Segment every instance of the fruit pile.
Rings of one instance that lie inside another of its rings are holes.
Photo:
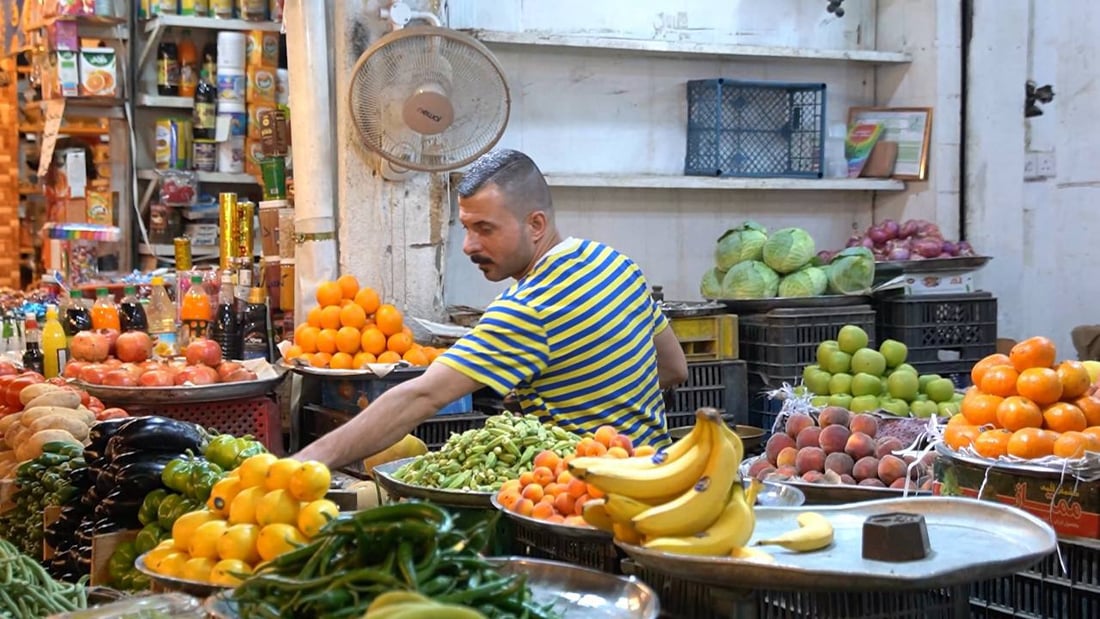
[[[872,414],[853,414],[841,407],[825,407],[816,420],[806,413],[797,413],[788,417],[783,431],[773,433],[766,443],[764,455],[753,463],[748,474],[759,480],[843,484],[904,489],[908,480],[910,489],[930,490],[932,483],[930,461],[923,461],[910,468],[915,459],[912,455],[899,456],[894,453],[909,447],[895,436],[879,436],[879,420]]]
[[[148,335],[142,332],[132,331],[119,335],[116,344],[111,345],[106,342],[94,348],[87,344],[79,354],[75,344],[84,334],[89,341],[106,337],[96,332],[80,332],[74,338],[73,359],[65,365],[64,378],[75,379],[87,384],[123,387],[165,387],[187,385],[204,385],[255,380],[257,375],[237,361],[223,360],[221,348],[216,341],[205,338],[196,338],[186,345],[183,360],[151,360],[152,344]]]
[[[861,327],[846,324],[839,331],[836,340],[826,340],[817,347],[816,364],[805,366],[803,373],[804,386],[815,396],[810,400],[815,407],[838,406],[857,413],[881,411],[898,416],[929,417],[936,416],[949,417],[959,412],[959,404],[963,396],[957,393],[953,381],[935,374],[920,375],[914,367],[906,363],[908,351],[905,343],[890,339],[883,341],[877,350],[868,347],[868,335]]]
[[[1087,451],[1100,452],[1100,398],[1094,386],[1100,374],[1100,362],[1057,361],[1057,351],[1052,341],[1044,337],[1033,337],[1017,343],[1008,354],[991,354],[973,366],[971,376],[974,386],[967,391],[961,403],[961,412],[950,419],[944,432],[944,442],[955,450],[970,447],[979,455],[989,458],[1008,456],[1031,459],[1053,456],[1064,458],[1079,458]]]
[[[543,450],[534,457],[532,470],[523,472],[518,479],[512,479],[503,483],[497,497],[500,504],[513,512],[550,522],[559,523],[575,526],[589,526],[583,519],[583,507],[589,499],[603,498],[603,493],[594,486],[574,477],[568,469],[568,464],[577,457],[602,457],[623,459],[636,456],[641,457],[650,456],[656,451],[649,445],[634,448],[629,437],[616,431],[611,425],[599,426],[593,436],[582,438],[574,452],[563,457],[551,450]]]
[[[403,360],[415,366],[427,366],[441,351],[433,347],[422,346],[415,342],[412,331],[405,325],[402,313],[393,304],[383,303],[378,293],[370,287],[361,287],[354,276],[342,275],[335,281],[323,281],[316,291],[317,305],[308,310],[306,321],[295,328],[292,345],[284,351],[284,360],[298,359],[314,367],[338,369],[358,369],[369,363],[396,363]]]

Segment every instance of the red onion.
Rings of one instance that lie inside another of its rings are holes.
[[[908,248],[901,246],[896,246],[888,251],[887,255],[887,259],[891,261],[906,261],[910,259],[911,253]]]
[[[977,255],[975,251],[972,247],[970,243],[966,241],[960,241],[957,245],[957,256],[973,256]]]
[[[942,252],[950,257],[958,256],[958,246],[954,242],[945,240],[942,245]]]
[[[904,239],[910,238],[916,234],[918,230],[918,222],[915,220],[909,220],[900,225],[898,237]]]
[[[861,246],[863,241],[863,236],[856,234],[851,236],[850,236],[845,246],[847,248]]]
[[[923,238],[912,243],[911,248],[912,252],[926,258],[930,258],[938,256],[942,253],[942,242],[938,240],[929,238]]]
[[[836,252],[828,250],[822,250],[817,253],[817,257],[820,259],[823,264],[827,264],[831,262]]]
[[[881,225],[874,225],[868,228],[866,235],[875,245],[882,245],[888,240],[885,228]]]
[[[887,240],[898,238],[900,231],[900,226],[897,221],[890,219],[886,219],[880,224],[885,231]]]
[[[949,259],[954,257],[950,254],[945,252],[946,253],[942,253],[939,255],[935,257],[938,259]]]
[[[862,237],[860,245],[868,249],[875,249],[876,245],[872,239],[868,237]]]

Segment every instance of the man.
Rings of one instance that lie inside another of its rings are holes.
[[[336,468],[380,451],[395,442],[447,404],[487,385],[502,394],[515,389],[523,411],[577,433],[594,431],[600,424],[611,424],[638,443],[664,447],[668,440],[661,390],[685,381],[687,364],[679,343],[652,297],[640,269],[629,258],[600,243],[570,238],[563,240],[556,227],[549,188],[537,166],[529,157],[512,149],[488,153],[473,164],[458,187],[459,218],[466,232],[463,250],[490,281],[517,280],[493,301],[473,330],[432,363],[422,376],[391,388],[346,424],[303,449],[296,457],[318,460]]]

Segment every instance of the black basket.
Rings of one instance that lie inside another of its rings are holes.
[[[1062,538],[1058,544],[1067,572],[1062,571],[1057,553],[1049,555],[1031,568],[1007,577],[975,583],[970,587],[971,616],[992,618],[1005,617],[1027,617],[1061,619],[1073,619],[1087,617],[1100,617],[1100,542],[1093,540],[1073,540]]]
[[[692,419],[696,410],[705,407],[715,408],[737,423],[744,423],[747,419],[747,405],[746,390],[747,386],[746,363],[741,360],[688,363],[689,377],[685,383],[676,387],[673,397],[666,407],[666,414],[670,428],[694,424],[692,420],[682,422],[684,414]],[[674,418],[678,425],[673,425]]]
[[[550,530],[533,526],[514,520],[514,542],[512,550],[524,556],[558,561],[589,568],[612,574],[622,574],[621,561],[625,555],[618,548],[611,539],[601,542],[590,540],[580,540],[555,534]]]
[[[411,433],[422,440],[430,450],[437,450],[454,434],[459,434],[467,430],[484,426],[487,417],[480,414],[457,414],[433,417],[422,422]],[[301,421],[301,433],[304,439],[303,446],[346,423],[355,414],[311,404],[303,407],[303,413]]]

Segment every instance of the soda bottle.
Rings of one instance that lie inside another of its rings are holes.
[[[46,311],[46,319],[41,336],[41,344],[43,359],[43,375],[47,378],[52,378],[62,374],[68,359],[68,353],[66,335],[59,319],[57,306],[49,304]]]
[[[144,309],[141,305],[136,295],[136,290],[134,286],[124,286],[124,296],[120,304],[119,311],[121,331],[148,331],[148,320]]]
[[[231,271],[227,270],[222,273],[218,304],[211,329],[211,339],[217,341],[222,350],[223,359],[241,359],[241,336],[237,314],[235,310],[234,290]]]
[[[44,356],[40,346],[40,342],[41,336],[35,314],[29,312],[25,314],[25,347],[22,359],[24,370],[37,372],[44,375]]]
[[[191,286],[182,299],[180,315],[182,324],[180,329],[179,346],[184,348],[191,340],[206,337],[208,326],[212,318],[211,304],[210,300],[203,286],[203,276],[194,274],[191,278]]]
[[[82,293],[79,289],[74,289],[70,292],[69,301],[65,308],[64,320],[62,323],[67,340],[67,345],[71,345],[72,338],[81,331],[93,329],[90,312],[85,304]]]
[[[164,358],[174,356],[177,352],[176,343],[177,339],[176,310],[175,305],[168,295],[162,276],[154,276],[151,281],[151,289],[150,300],[147,312],[148,332],[154,340],[154,350],[156,355]]]
[[[270,362],[274,361],[270,318],[266,301],[266,289],[261,287],[252,287],[250,291],[247,301],[241,313],[240,327],[242,346],[242,360],[262,358]]]
[[[104,287],[96,288],[97,298],[91,310],[91,320],[93,329],[113,329],[117,331],[121,331],[121,326],[118,308],[113,299],[109,294],[108,289]]]

